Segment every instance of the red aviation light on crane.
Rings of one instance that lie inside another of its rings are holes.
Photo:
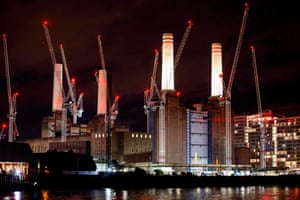
[[[120,96],[118,94],[115,98],[115,100],[119,100]]]
[[[222,97],[219,97],[219,101],[222,102],[226,101],[225,100],[224,96],[220,96]]]
[[[5,123],[2,124],[2,129],[5,129],[7,126],[7,124]]]
[[[6,38],[6,34],[4,32],[2,35],[3,38]]]
[[[150,92],[150,88],[149,90],[148,88],[144,90],[144,94],[149,94]]]
[[[189,26],[193,25],[192,20],[188,20],[188,24]]]
[[[249,7],[250,6],[248,2],[245,2],[244,6],[245,4],[245,7]]]
[[[181,92],[179,91],[178,92],[177,90],[176,95],[178,98],[181,94]]]
[[[254,50],[255,49],[253,45],[250,46],[251,50]]]
[[[19,95],[18,91],[17,93],[16,91],[13,95],[14,97],[15,95],[15,97]]]
[[[77,83],[76,82],[76,79],[75,78],[71,78],[72,85],[73,84]]]
[[[42,24],[47,26],[48,25],[48,21],[46,20],[45,20],[42,22],[44,23]]]

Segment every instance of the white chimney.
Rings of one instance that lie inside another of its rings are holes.
[[[222,67],[222,48],[221,43],[212,43],[211,47],[212,47],[211,67],[211,96],[223,96],[223,86]]]
[[[162,39],[163,39],[162,48],[162,79],[161,90],[175,90],[174,85],[174,53],[173,34],[171,33],[164,33]]]

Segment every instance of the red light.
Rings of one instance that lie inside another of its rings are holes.
[[[20,93],[16,92],[12,95],[14,96],[18,96],[19,94]]]
[[[72,85],[73,84],[77,83],[76,82],[76,79],[75,78],[71,78]]]
[[[245,5],[245,7],[249,7],[249,3],[246,2]]]
[[[181,95],[181,92],[177,91],[176,94],[177,97]]]
[[[2,34],[3,38],[6,38],[6,34],[4,34],[6,33]]]
[[[3,123],[2,126],[3,129],[7,127],[7,124]]]
[[[48,21],[46,19],[43,23],[43,25],[47,25],[46,26],[48,25]]]
[[[254,46],[252,45],[250,46],[251,50],[254,50]]]
[[[120,97],[118,94],[115,98],[115,100],[118,100]]]
[[[81,91],[80,96],[83,96],[84,94],[84,92],[82,92]]]
[[[192,20],[188,20],[188,25],[192,25]]]
[[[150,93],[150,89],[145,89],[144,94],[149,94]]]

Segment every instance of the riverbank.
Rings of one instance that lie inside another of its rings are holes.
[[[113,188],[175,188],[198,187],[229,187],[252,186],[268,186],[273,185],[282,186],[295,187],[300,185],[300,176],[296,175],[265,176],[205,176],[183,175],[160,175],[156,176],[152,175],[131,173],[108,173],[110,174],[88,175],[67,175],[45,176],[39,178],[37,187],[41,189],[87,189],[104,187]]]
[[[132,173],[101,173],[97,175],[88,175],[66,174],[42,176],[38,177],[36,184],[33,182],[0,182],[0,192],[3,193],[11,191],[22,191],[45,190],[78,190],[85,189],[108,188],[124,189],[163,188],[184,188],[207,187],[230,187],[253,186],[269,186],[292,187],[300,187],[300,175],[290,175],[268,176],[205,176],[183,175],[155,175]]]

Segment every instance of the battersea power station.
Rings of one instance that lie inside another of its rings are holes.
[[[74,124],[70,118],[63,119],[63,109],[60,102],[62,98],[59,84],[62,82],[62,64],[56,64],[54,69],[55,73],[53,94],[53,116],[44,117],[42,124],[42,134],[40,139],[32,139],[24,141],[30,144],[33,152],[37,153],[46,152],[50,150],[63,151],[72,151],[78,153],[90,154],[98,164],[105,164],[112,161],[135,165],[141,163],[185,166],[191,164],[207,165],[208,164],[226,164],[224,105],[221,99],[223,96],[222,77],[219,76],[222,72],[222,48],[220,43],[212,43],[212,74],[211,78],[212,86],[208,105],[195,104],[195,108],[189,109],[181,106],[180,101],[180,96],[175,89],[174,82],[174,54],[173,33],[164,33],[162,37],[162,69],[161,90],[155,94],[156,84],[151,84],[149,93],[145,92],[145,113],[147,117],[147,131],[143,132],[132,132],[127,126],[119,126],[115,123],[117,112],[117,108],[115,100],[110,107],[116,106],[114,110],[110,109],[109,115],[107,115],[107,90],[108,84],[106,70],[100,69],[98,75],[98,97],[97,116],[87,124]]]
[[[173,33],[162,33],[161,73],[161,89],[157,86],[155,77],[159,54],[156,52],[150,88],[144,92],[144,110],[147,122],[147,130],[143,132],[132,132],[128,126],[121,126],[117,124],[118,106],[118,96],[111,102],[110,85],[110,79],[104,64],[97,74],[98,93],[97,104],[97,115],[86,124],[78,124],[76,118],[80,113],[80,105],[72,106],[73,118],[67,115],[62,88],[64,64],[53,63],[54,71],[52,107],[52,116],[43,117],[41,132],[41,138],[18,141],[28,143],[34,153],[44,153],[50,151],[72,152],[91,155],[96,163],[99,170],[105,170],[114,164],[126,166],[137,166],[141,167],[160,166],[188,170],[194,173],[198,173],[209,167],[235,167],[239,166],[260,168],[265,167],[300,167],[300,121],[300,117],[289,117],[277,116],[270,111],[251,115],[232,115],[230,102],[233,77],[229,77],[229,82],[226,89],[222,74],[222,44],[218,42],[211,44],[211,93],[206,104],[200,104],[196,102],[192,108],[185,108],[180,102],[180,94],[175,88],[174,76],[178,60],[174,53]],[[248,8],[246,7],[241,28],[245,28],[245,20]],[[191,22],[185,31],[190,31]],[[241,36],[238,41],[238,46],[241,46]],[[101,52],[101,41],[99,36],[99,47]]]

